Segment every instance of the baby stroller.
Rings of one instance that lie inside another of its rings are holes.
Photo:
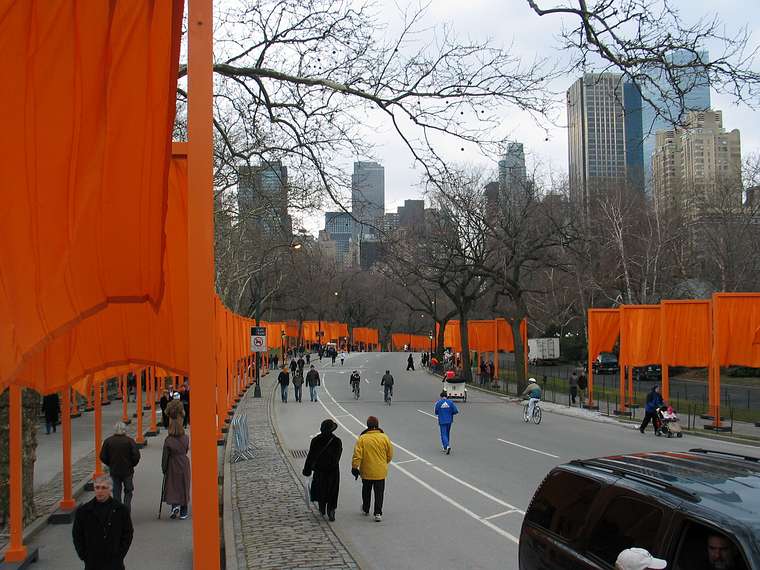
[[[660,429],[657,435],[664,434],[669,438],[673,437],[674,435],[678,438],[683,437],[682,428],[679,419],[672,407],[668,406],[663,406],[657,409],[657,414],[660,425]]]

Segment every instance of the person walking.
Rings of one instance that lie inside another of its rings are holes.
[[[411,371],[415,371],[413,354],[410,353],[407,360],[407,364],[406,371],[413,370]]]
[[[335,365],[337,356],[337,351],[335,348],[331,347],[330,350],[330,354],[332,365],[333,366]]]
[[[55,433],[59,421],[60,405],[60,401],[58,393],[54,393],[43,396],[42,409],[45,418],[46,434]]]
[[[659,386],[655,385],[647,395],[645,407],[645,416],[639,428],[640,431],[643,435],[651,419],[656,435],[660,435],[660,423],[657,417],[657,409],[664,405],[663,399],[659,391]]]
[[[114,433],[103,442],[100,453],[100,458],[103,464],[109,468],[109,472],[112,482],[112,490],[113,498],[131,510],[131,504],[134,488],[133,481],[134,469],[140,461],[141,455],[134,439],[126,434],[126,427],[124,423],[118,421],[114,426]]]
[[[305,356],[306,360],[306,364],[309,365],[310,363],[311,354],[307,352]]]
[[[323,517],[326,515],[330,521],[335,521],[335,512],[338,500],[340,476],[339,461],[342,454],[342,440],[333,434],[337,427],[337,423],[330,419],[326,419],[321,423],[320,433],[311,440],[310,448],[303,469],[303,475],[307,477],[313,475],[310,490],[310,500],[317,502],[319,510]]]
[[[487,365],[488,379],[489,377],[490,383],[493,387],[495,384],[495,366],[493,360],[490,360]]]
[[[302,374],[305,366],[305,361],[303,357],[301,355],[297,361],[298,372],[299,370]]]
[[[578,393],[578,376],[577,372],[573,371],[570,376],[568,381],[570,400],[571,398],[571,404],[574,405],[576,404],[576,400]]]
[[[161,421],[164,429],[167,429],[169,420],[166,410],[168,405],[171,400],[171,397],[168,390],[164,390],[160,399],[159,404],[161,412]]]
[[[388,402],[389,398],[392,398],[393,391],[394,379],[389,370],[386,370],[381,380],[381,385],[384,390],[384,402]]]
[[[95,495],[93,499],[79,506],[76,511],[72,529],[72,538],[77,555],[85,563],[85,570],[125,570],[124,560],[129,550],[133,537],[133,527],[129,510],[121,503],[112,498],[112,482],[108,476],[102,474],[93,481]]]
[[[449,455],[451,451],[450,442],[450,432],[453,421],[453,416],[460,412],[454,402],[448,399],[445,391],[440,392],[440,399],[436,402],[434,411],[438,419],[442,447],[442,451]]]
[[[578,378],[578,390],[580,405],[582,406],[586,404],[586,391],[588,388],[588,381],[585,373],[581,372]]]
[[[290,364],[289,369],[295,371],[297,368],[298,364],[295,358],[292,358]]]
[[[340,363],[342,367],[343,365],[347,355],[346,354],[343,350],[340,354]]]
[[[190,390],[189,386],[186,381],[180,388],[180,399],[183,405],[185,414],[183,426],[185,429],[190,422],[190,414],[191,410],[190,405]]]
[[[164,480],[164,491],[162,500],[171,506],[171,519],[179,518],[183,520],[188,518],[188,505],[190,497],[190,462],[187,456],[190,442],[180,418],[171,418],[167,436],[164,441],[161,464]]]
[[[293,373],[292,381],[294,388],[294,393],[295,401],[299,403],[302,402],[302,389],[304,381],[303,370],[299,370]]]
[[[356,480],[360,475],[362,479],[362,512],[365,516],[369,515],[370,503],[374,491],[374,506],[373,513],[375,522],[381,522],[383,514],[383,503],[386,478],[389,464],[393,457],[393,447],[389,438],[379,427],[379,419],[374,416],[369,416],[366,423],[367,429],[360,434],[355,445],[352,460],[352,473]]]
[[[171,400],[167,405],[166,411],[167,419],[167,429],[173,420],[181,421],[183,428],[186,424],[185,417],[185,408],[180,396],[179,392],[174,392],[171,396]]]
[[[310,394],[310,399],[313,403],[318,401],[318,395],[319,387],[321,383],[319,373],[312,364],[309,371],[306,376],[306,384],[309,388]]]
[[[481,385],[485,385],[488,381],[489,376],[488,372],[488,368],[484,360],[480,360],[479,370],[480,374],[479,375],[479,380]]]
[[[288,386],[290,382],[290,377],[289,372],[286,366],[279,374],[277,379],[280,386],[281,394],[281,399],[283,403],[287,403],[288,391]],[[293,368],[295,375],[295,368]]]

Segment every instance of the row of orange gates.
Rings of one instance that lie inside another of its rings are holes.
[[[721,429],[721,367],[732,366],[760,367],[760,293],[717,293],[707,300],[666,300],[657,305],[626,305],[610,309],[592,309],[588,311],[589,399],[593,404],[593,360],[602,352],[610,351],[619,346],[620,379],[619,390],[619,410],[624,412],[633,400],[633,368],[653,364],[660,364],[662,368],[662,390],[664,399],[669,400],[669,366],[708,368],[708,409],[715,429]]]

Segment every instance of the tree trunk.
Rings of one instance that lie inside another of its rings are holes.
[[[33,390],[25,389],[22,393],[22,461],[24,526],[36,519],[36,510],[34,502],[34,466],[36,458],[37,436],[37,425],[41,407],[40,395]],[[7,525],[9,513],[9,390],[6,389],[0,396],[0,527]]]
[[[450,319],[444,319],[440,321],[436,321],[438,328],[435,350],[435,354],[439,362],[443,363],[443,355],[445,348],[445,328]]]
[[[510,324],[514,341],[514,351],[515,371],[518,388],[518,393],[521,393],[527,385],[525,353],[525,348],[521,332],[521,328],[522,318],[506,318]]]
[[[466,381],[472,381],[472,375],[469,348],[469,341],[468,328],[467,313],[463,312],[460,312],[460,321],[459,321],[462,350],[461,356],[462,360],[463,376]]]

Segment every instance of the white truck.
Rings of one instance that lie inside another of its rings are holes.
[[[560,357],[560,349],[559,338],[536,338],[528,339],[528,357],[530,362],[534,364],[554,364]]]

